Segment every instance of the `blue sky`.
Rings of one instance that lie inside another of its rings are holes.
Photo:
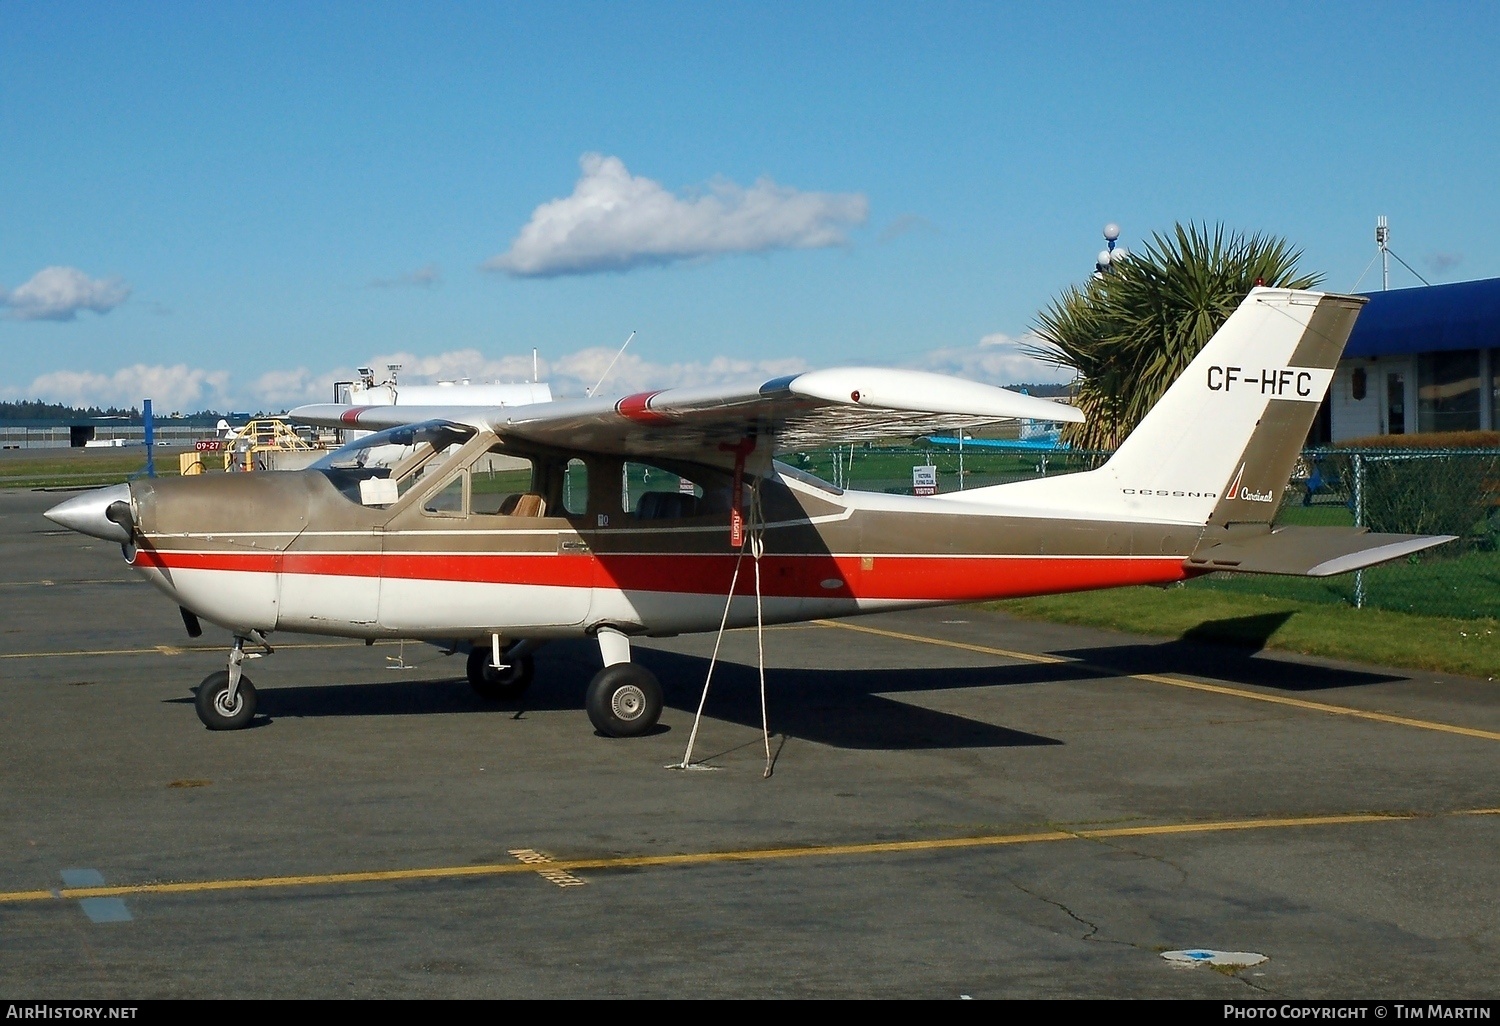
[[[1128,248],[1182,220],[1287,236],[1334,288],[1350,289],[1372,257],[1375,215],[1391,217],[1393,249],[1433,283],[1498,276],[1500,8],[1484,4],[1161,5],[907,4],[59,4],[6,0],[0,51],[0,397],[134,403],[151,394],[163,408],[278,408],[327,395],[329,382],[364,363],[402,361],[406,381],[466,374],[477,380],[529,374],[534,346],[558,392],[582,389],[632,330],[639,333],[609,382],[620,390],[857,362],[917,366],[1005,383],[1042,377],[1013,347],[1055,294],[1090,271],[1104,222],[1119,222]],[[1392,285],[1418,283],[1396,265]]]

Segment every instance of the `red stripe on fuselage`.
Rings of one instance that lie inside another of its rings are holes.
[[[686,594],[723,595],[734,572],[734,554],[637,554],[563,555],[416,553],[364,554],[338,553],[205,553],[141,548],[135,563],[160,568],[296,574],[562,587],[591,587]],[[948,601],[961,602],[1132,585],[1169,583],[1190,577],[1179,557],[1139,558],[1104,556],[1055,557],[781,556],[768,554],[761,562],[761,590],[766,596]],[[741,571],[739,591],[753,592],[754,575],[748,559]]]

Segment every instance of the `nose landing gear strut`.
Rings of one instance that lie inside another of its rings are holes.
[[[195,709],[200,719],[209,730],[233,730],[245,728],[254,717],[257,706],[257,693],[251,680],[242,674],[242,663],[247,658],[260,658],[262,653],[245,653],[244,643],[249,640],[261,645],[267,654],[274,651],[260,632],[253,631],[248,635],[236,635],[228,657],[228,669],[211,674],[201,682],[196,693]]]

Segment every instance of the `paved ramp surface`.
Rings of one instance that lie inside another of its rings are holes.
[[[1500,952],[1500,693],[1491,682],[1184,645],[948,608],[767,632],[772,774],[767,780],[753,632],[728,637],[695,748],[709,772],[664,769],[682,760],[713,642],[704,636],[651,642],[639,654],[665,681],[669,704],[657,734],[628,741],[594,736],[582,703],[598,654],[585,644],[552,644],[537,655],[537,682],[521,704],[489,705],[469,692],[460,662],[430,648],[283,637],[276,655],[250,664],[264,714],[245,732],[208,733],[194,715],[189,688],[224,664],[224,632],[187,640],[172,604],[133,576],[112,545],[53,530],[40,514],[58,494],[0,493],[0,845],[0,992],[29,998],[290,997],[1494,997]],[[1174,967],[1160,953],[1184,948],[1260,953],[1268,960],[1246,968]]]

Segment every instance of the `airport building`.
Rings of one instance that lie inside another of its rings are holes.
[[[144,425],[139,417],[97,417],[72,420],[0,420],[0,449],[86,448],[140,445],[144,442]],[[154,440],[160,446],[192,448],[197,440],[215,437],[218,415],[196,415],[188,417],[157,418],[154,423]]]
[[[1313,445],[1386,435],[1500,430],[1500,278],[1375,292],[1357,321],[1310,440]]]

